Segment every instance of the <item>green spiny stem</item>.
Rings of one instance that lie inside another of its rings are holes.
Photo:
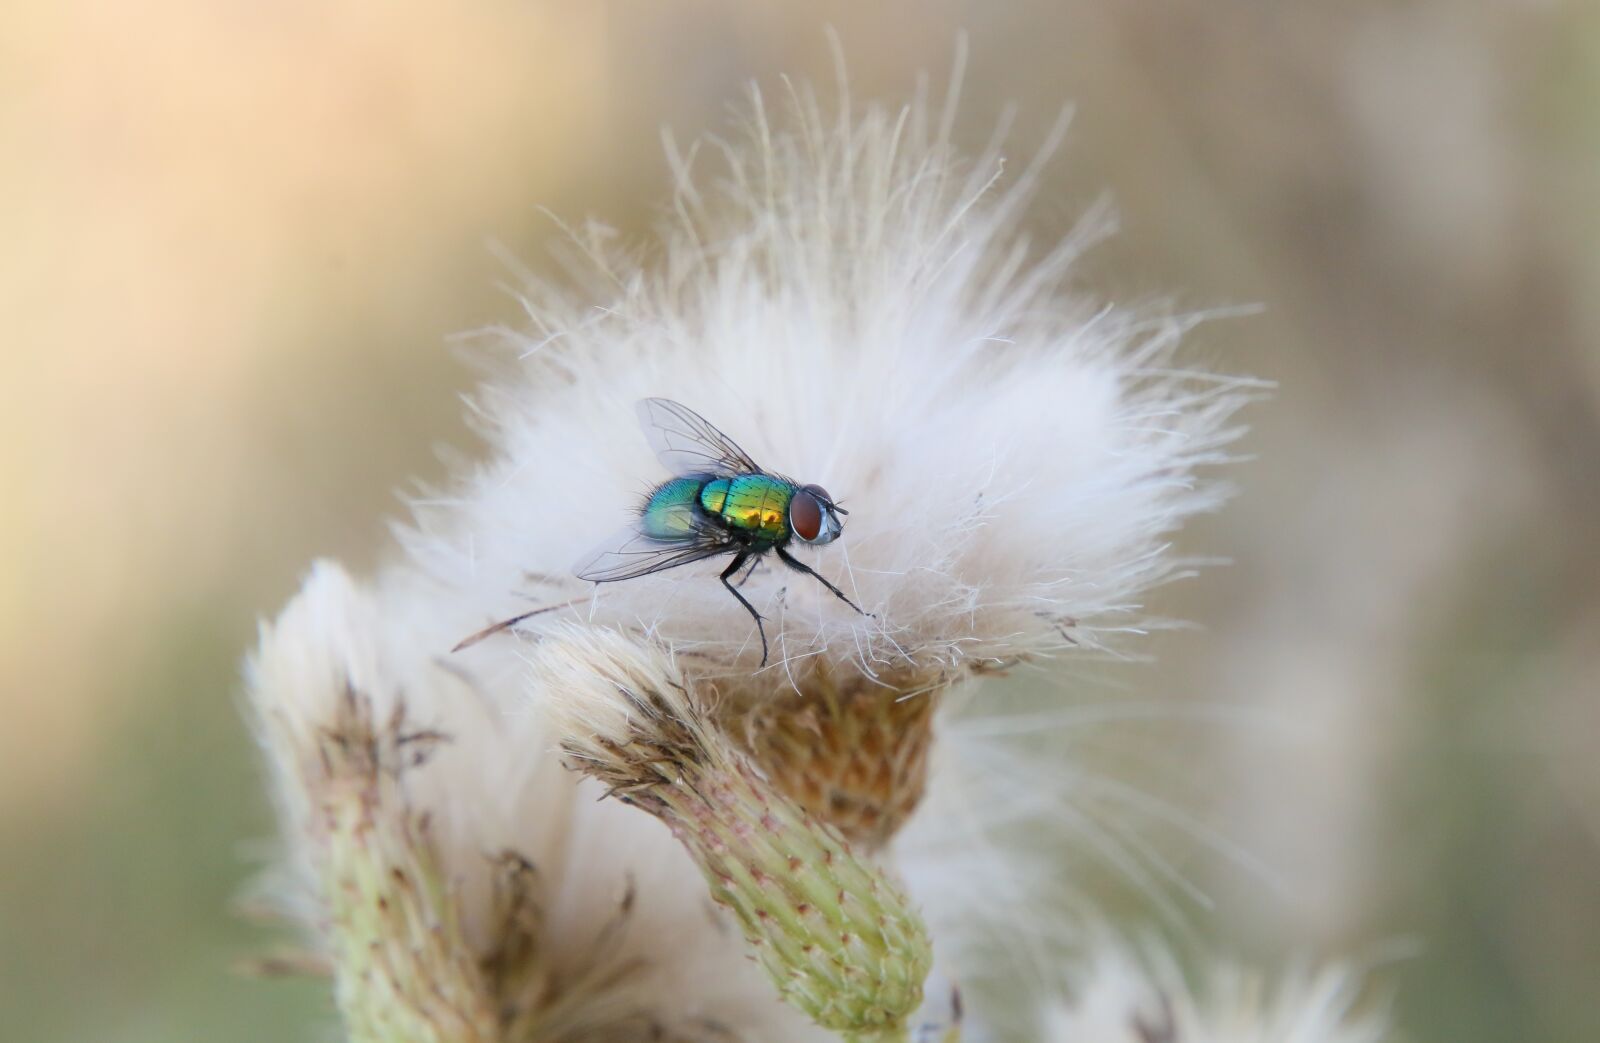
[[[338,724],[325,735],[319,757],[322,776],[320,828],[326,831],[327,857],[323,867],[337,999],[350,1037],[356,1043],[497,1043],[498,1019],[484,979],[462,929],[426,819],[408,804],[399,778],[403,768],[420,763],[439,738],[429,733],[406,733],[401,712],[381,727],[373,719],[369,701],[349,691]]]
[[[856,856],[842,838],[774,791],[745,763],[692,770],[680,784],[662,792],[663,817],[695,856],[715,899],[736,915],[756,958],[784,996],[823,1026],[843,1033],[868,1031],[893,1040],[922,1000],[922,985],[932,961],[925,929],[903,893],[875,867]]]

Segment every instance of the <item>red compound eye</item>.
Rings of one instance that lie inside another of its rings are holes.
[[[794,532],[801,540],[810,541],[816,539],[822,529],[822,507],[815,495],[807,489],[800,489],[793,497],[789,510],[790,522]]]

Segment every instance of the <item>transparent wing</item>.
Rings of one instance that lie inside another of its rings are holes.
[[[572,570],[578,578],[594,582],[609,582],[630,579],[662,571],[727,552],[731,546],[720,533],[701,529],[693,531],[680,538],[664,539],[646,535],[635,524],[615,534],[577,562]]]
[[[701,474],[734,475],[761,472],[761,468],[729,438],[693,411],[678,403],[664,398],[648,398],[640,401],[636,408],[641,425],[660,462],[676,475]]]

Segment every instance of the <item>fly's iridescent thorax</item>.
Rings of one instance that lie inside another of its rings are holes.
[[[785,480],[764,474],[747,474],[708,481],[699,489],[700,506],[708,513],[721,518],[729,529],[773,543],[783,542],[789,535],[787,514],[796,487]]]

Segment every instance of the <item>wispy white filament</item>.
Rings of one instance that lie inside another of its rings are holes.
[[[1315,972],[1302,967],[1291,968],[1276,981],[1226,964],[1212,964],[1199,972],[1200,984],[1193,987],[1171,955],[1151,945],[1142,958],[1115,944],[1103,945],[1073,991],[1075,998],[1044,1005],[1037,1037],[1040,1043],[1380,1043],[1387,1035],[1383,1017],[1357,1011],[1358,980],[1338,967]]]
[[[874,615],[862,618],[816,583],[771,561],[743,590],[768,620],[778,674],[819,654],[868,674],[907,665],[956,670],[1095,644],[1139,618],[1140,596],[1175,570],[1165,540],[1187,516],[1215,505],[1219,491],[1195,472],[1222,458],[1243,384],[1182,369],[1173,352],[1186,323],[1096,302],[1069,289],[1072,263],[1109,225],[1098,209],[1052,247],[1034,248],[1018,232],[1019,217],[1038,188],[1036,168],[1011,172],[996,152],[965,162],[950,147],[948,122],[921,104],[829,118],[808,94],[793,95],[786,129],[774,128],[758,103],[741,141],[716,142],[680,161],[675,217],[642,263],[621,258],[598,230],[578,235],[590,281],[584,292],[534,283],[525,290],[530,329],[500,334],[502,361],[474,403],[492,455],[401,534],[413,561],[437,580],[462,634],[529,607],[577,602],[561,612],[613,626],[636,627],[723,663],[760,658],[752,620],[716,580],[720,559],[596,588],[571,579],[570,564],[628,521],[644,490],[666,477],[634,423],[633,402],[648,395],[674,398],[707,417],[768,469],[826,487],[850,512],[839,542],[799,553]]]
[[[400,703],[411,726],[440,734],[443,741],[431,759],[402,777],[412,807],[429,820],[469,942],[484,957],[500,928],[491,883],[498,858],[510,851],[533,865],[543,925],[536,957],[548,979],[550,1039],[601,1040],[631,1038],[622,1027],[660,1026],[670,1040],[702,1038],[696,1026],[723,1024],[773,1040],[827,1039],[770,995],[770,986],[745,960],[740,940],[713,917],[699,873],[660,823],[609,800],[562,768],[540,715],[502,713],[481,680],[451,664],[429,622],[428,598],[396,572],[377,591],[361,586],[336,565],[321,562],[279,619],[265,626],[248,671],[253,711],[269,758],[284,825],[287,861],[271,895],[317,939],[329,905],[320,806],[319,737],[336,728],[342,699],[351,688],[372,700],[374,720],[385,721]]]

